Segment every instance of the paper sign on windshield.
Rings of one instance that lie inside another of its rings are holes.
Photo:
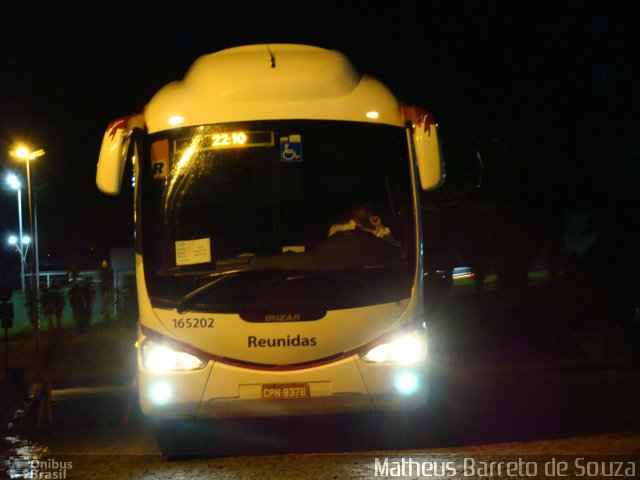
[[[175,241],[176,259],[176,265],[190,265],[202,263],[211,263],[211,257],[210,238],[202,238],[202,239],[179,241]]]

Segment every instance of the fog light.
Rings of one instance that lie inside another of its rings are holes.
[[[149,397],[152,402],[158,405],[162,405],[167,404],[171,397],[172,390],[169,384],[165,382],[160,382],[152,385],[149,391]]]
[[[411,395],[415,393],[419,388],[419,381],[416,375],[412,373],[406,372],[401,374],[396,378],[395,385],[399,393],[403,395]]]

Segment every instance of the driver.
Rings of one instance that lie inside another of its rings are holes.
[[[368,203],[361,203],[353,206],[351,213],[351,217],[346,223],[337,223],[332,225],[329,231],[329,237],[339,232],[358,230],[362,230],[372,234],[377,237],[395,243],[391,234],[391,230],[387,227],[383,226],[381,217],[373,213]]]

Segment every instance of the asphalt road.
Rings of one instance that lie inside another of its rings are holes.
[[[34,454],[29,458],[48,458],[54,460],[34,467],[46,473],[63,472],[66,476],[61,478],[88,479],[165,479],[178,480],[201,479],[306,479],[338,480],[343,479],[407,478],[551,478],[558,476],[597,478],[608,478],[607,473],[621,466],[620,478],[636,478],[640,464],[640,435],[632,432],[597,434],[531,441],[423,449],[331,452],[287,454],[236,455],[217,457],[204,456],[169,459],[149,453],[150,448],[141,448],[140,440],[153,441],[146,429],[114,429],[86,432],[82,435],[68,435],[66,441],[80,446],[87,443],[87,433],[99,437],[93,444],[101,444],[102,455],[90,454],[67,455],[54,451],[37,451],[34,442],[27,447]],[[519,463],[525,465],[527,475],[508,475],[486,467],[492,463]],[[566,461],[566,468],[555,475],[547,475],[550,465],[559,465]],[[8,467],[13,467],[14,478],[29,478],[21,474],[15,461]],[[138,448],[138,454],[115,454],[123,448],[131,452]],[[585,475],[587,467],[594,475]]]
[[[421,461],[455,462],[451,465],[461,475],[465,456],[525,455],[540,467],[555,455],[603,455],[640,454],[639,370],[539,372],[497,371],[469,368],[461,369],[438,367],[431,380],[432,394],[428,407],[418,416],[337,416],[257,422],[232,422],[214,425],[223,435],[217,437],[220,456],[209,456],[207,439],[193,445],[195,456],[177,459],[162,457],[157,449],[153,425],[134,409],[127,423],[123,424],[127,398],[119,396],[86,397],[82,400],[60,402],[53,405],[54,423],[52,429],[11,432],[4,438],[5,458],[51,459],[57,463],[43,465],[50,471],[65,465],[67,478],[155,478],[180,479],[203,478],[315,478],[330,479],[353,478],[379,478],[385,472],[375,471],[375,460],[393,459],[386,466],[401,466],[395,462],[421,453]]]

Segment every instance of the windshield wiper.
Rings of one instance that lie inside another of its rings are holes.
[[[310,272],[306,273],[302,270],[266,269],[236,269],[222,272],[208,271],[198,271],[175,273],[166,272],[165,274],[169,274],[173,276],[180,276],[185,275],[192,276],[196,276],[201,279],[212,278],[209,282],[185,294],[176,307],[178,313],[185,313],[190,310],[193,306],[195,299],[208,290],[221,284],[227,280],[243,275],[253,275],[267,277],[267,280],[261,280],[266,283],[296,280],[320,276],[326,276],[329,272]]]
[[[359,277],[358,272],[338,270],[308,271],[298,269],[294,270],[276,269],[259,269],[251,270],[238,269],[229,271],[214,273],[204,273],[200,278],[213,278],[209,282],[185,294],[176,307],[178,313],[183,314],[190,310],[198,297],[210,289],[219,285],[230,279],[246,275],[254,275],[263,277],[259,282],[263,283],[292,282],[314,278],[332,277],[350,281],[380,295],[387,300],[393,300],[393,295],[386,288],[379,286],[373,281],[364,279]],[[383,267],[378,266],[368,266],[364,271],[378,270]]]
[[[241,270],[235,270],[213,274],[208,275],[216,278],[199,287],[189,292],[183,296],[176,308],[178,313],[182,314],[187,312],[193,305],[194,300],[200,295],[211,288],[222,283],[227,280],[238,275],[238,274],[244,272]]]
[[[185,294],[176,307],[178,313],[185,313],[191,309],[196,298],[213,287],[217,286],[229,279],[237,277],[241,275],[259,275],[272,274],[277,271],[280,275],[288,271],[257,269],[236,269],[222,272],[203,271],[197,272],[191,272],[187,275],[192,275],[197,276],[201,279],[208,278],[213,278],[212,280],[197,288]]]

